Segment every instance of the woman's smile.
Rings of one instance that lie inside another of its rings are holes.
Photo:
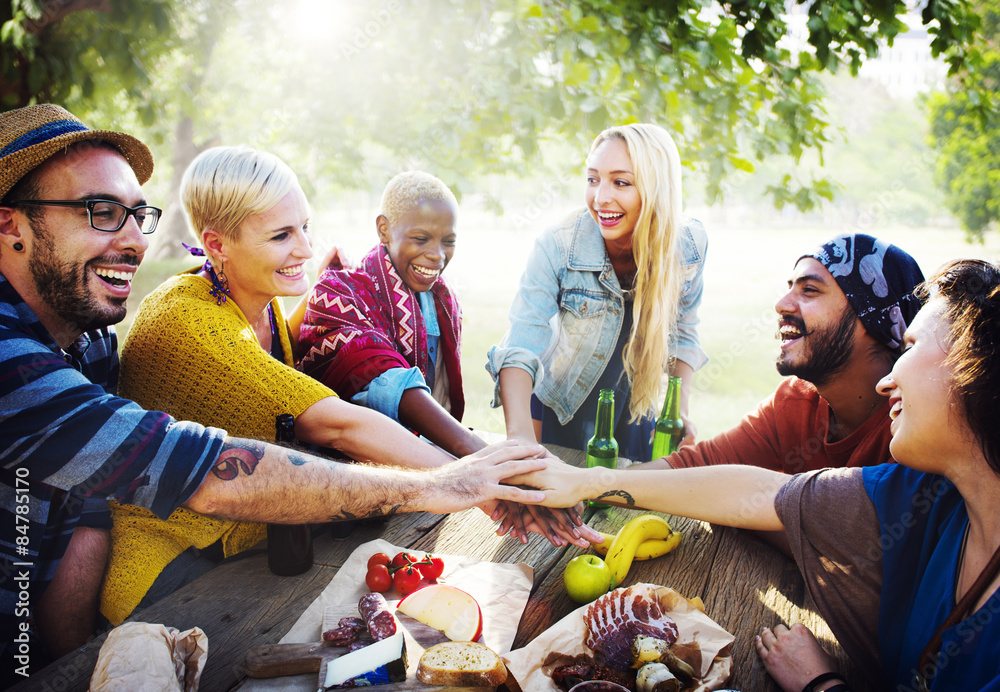
[[[615,227],[626,215],[622,212],[611,212],[598,210],[597,212],[598,220],[601,226],[606,227]]]
[[[278,273],[290,278],[299,278],[304,270],[304,264],[300,264],[276,270]]]

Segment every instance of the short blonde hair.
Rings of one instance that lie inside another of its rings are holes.
[[[235,147],[226,146],[208,149],[196,157],[185,171],[181,184],[180,195],[189,220],[191,231],[200,242],[203,230],[213,229],[229,240],[236,239],[240,225],[248,216],[264,213],[278,204],[298,183],[295,173],[277,156],[245,146]]]
[[[445,183],[435,176],[421,171],[407,171],[394,176],[386,185],[381,199],[380,214],[386,217],[391,228],[410,210],[421,203],[438,202],[449,204],[457,215],[458,204],[455,196]]]
[[[682,233],[682,188],[680,156],[675,143],[667,131],[656,124],[630,124],[604,130],[593,142],[591,153],[608,140],[619,140],[625,143],[632,165],[636,186],[642,205],[632,238],[632,251],[637,270],[634,282],[633,327],[624,351],[624,369],[631,387],[630,421],[656,414],[664,369],[669,367],[674,358],[670,351],[682,289],[680,257],[680,237]]]

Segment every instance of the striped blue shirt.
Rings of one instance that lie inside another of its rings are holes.
[[[106,510],[106,498],[145,507],[164,518],[193,494],[217,458],[226,435],[224,431],[174,419],[161,412],[146,411],[133,402],[115,396],[118,374],[117,339],[111,327],[84,333],[66,352],[60,348],[3,275],[0,273],[0,578],[0,646],[4,651],[0,669],[20,671],[17,655],[21,632],[31,628],[31,612],[51,580],[76,526],[88,523],[87,512]],[[43,659],[40,642],[32,641],[32,668]]]

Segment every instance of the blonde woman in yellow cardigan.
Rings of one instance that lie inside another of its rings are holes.
[[[180,193],[192,227],[208,258],[204,265],[169,279],[142,302],[122,348],[119,394],[149,408],[225,430],[237,436],[273,441],[276,415],[287,413],[295,416],[295,434],[300,441],[340,450],[355,459],[409,467],[434,467],[452,459],[378,412],[340,400],[330,389],[292,367],[294,340],[276,297],[302,295],[311,286],[303,264],[312,257],[308,204],[293,172],[276,156],[243,147],[218,147],[204,152],[187,168]],[[101,612],[115,625],[125,619],[148,594],[147,604],[163,596],[215,565],[196,553],[209,548],[228,557],[252,546],[265,537],[264,525],[219,520],[179,508],[165,522],[142,508],[112,504],[113,524],[110,559],[101,599]],[[561,536],[585,545],[577,530],[565,529]],[[481,508],[493,513],[493,504]]]

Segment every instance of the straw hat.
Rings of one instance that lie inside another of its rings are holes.
[[[147,146],[132,136],[117,132],[101,130],[91,130],[78,119],[62,107],[49,104],[40,104],[0,113],[0,200],[26,174],[69,145],[82,140],[99,140],[111,144],[121,152],[135,173],[139,183],[143,184],[150,179],[153,169],[153,157]]]

